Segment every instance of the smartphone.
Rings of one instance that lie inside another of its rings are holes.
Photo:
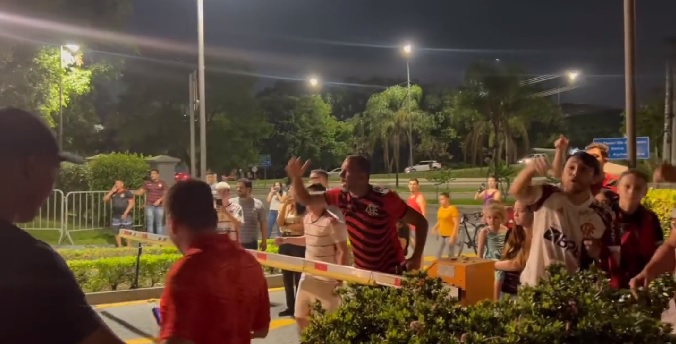
[[[157,307],[153,307],[152,309],[152,313],[158,325],[160,325],[160,309]]]
[[[221,206],[223,205],[223,200],[221,199],[216,199],[216,205],[220,207]]]

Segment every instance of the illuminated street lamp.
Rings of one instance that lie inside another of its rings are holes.
[[[80,50],[80,46],[75,44],[66,44],[59,47],[60,78],[59,83],[59,144],[60,148],[63,148],[63,107],[64,89],[63,84],[65,71],[72,65],[78,64],[77,54]]]
[[[312,88],[318,87],[320,82],[318,78],[313,76],[308,79],[308,83]]]
[[[408,43],[402,46],[402,51],[406,59],[407,83],[407,111],[409,116],[409,120],[413,121],[412,120],[410,114],[411,114],[410,93],[410,68],[409,63],[412,56],[413,49],[412,44]],[[409,166],[413,166],[413,158],[412,135],[412,123],[409,123],[408,133],[409,145]],[[398,187],[398,176],[397,174],[396,183]],[[397,171],[398,174],[398,168]]]
[[[566,77],[567,75],[569,81],[573,82],[576,81],[576,80],[580,74],[580,72],[578,71],[569,71],[566,73]]]

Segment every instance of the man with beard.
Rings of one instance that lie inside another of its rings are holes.
[[[341,173],[342,188],[333,188],[322,194],[310,194],[304,186],[302,178],[309,166],[309,160],[304,163],[298,158],[293,157],[289,160],[286,169],[298,202],[305,205],[337,205],[344,214],[354,258],[354,267],[372,271],[395,274],[421,268],[422,256],[428,229],[427,220],[419,213],[409,207],[394,191],[370,185],[370,163],[364,156],[354,155],[347,157],[343,163]],[[397,234],[396,225],[399,219],[416,227],[416,240],[418,244],[410,258],[406,260]]]
[[[619,250],[612,227],[613,216],[609,209],[595,200],[590,191],[592,185],[602,172],[599,164],[594,157],[585,152],[578,152],[567,158],[562,172],[560,189],[550,185],[531,185],[534,176],[543,176],[552,168],[546,157],[537,157],[520,172],[511,187],[510,194],[534,211],[533,236],[530,251],[526,265],[521,275],[521,284],[534,285],[546,275],[546,267],[552,264],[564,264],[569,271],[574,272],[589,265],[592,261],[597,260],[605,271],[616,267],[617,263],[611,253],[613,249]]]

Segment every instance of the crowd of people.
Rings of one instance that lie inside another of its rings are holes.
[[[270,320],[268,288],[261,265],[244,248],[265,250],[271,231],[271,216],[281,232],[275,240],[283,253],[333,264],[349,264],[348,240],[355,268],[394,274],[420,269],[428,230],[426,207],[415,179],[408,184],[412,194],[405,201],[396,192],[370,184],[370,163],[364,156],[347,156],[340,170],[341,187],[329,189],[326,171],[311,170],[309,184],[303,180],[310,164],[294,157],[286,165],[291,187],[287,193],[275,184],[266,201],[279,203],[268,211],[260,200],[251,197],[252,183],[245,179],[237,181],[237,197],[231,197],[228,182],[184,180],[168,188],[155,170],[142,189],[132,193],[119,180],[104,199],[112,204],[115,226],[128,226],[134,194],[146,194],[146,215],[150,231],[167,234],[183,255],[169,270],[160,305],[160,343],[245,343],[268,335]],[[546,276],[547,265],[564,264],[571,272],[597,265],[607,272],[613,288],[633,288],[643,286],[662,273],[675,270],[676,231],[664,243],[658,217],[640,204],[648,189],[648,176],[631,169],[615,177],[602,172],[607,158],[607,146],[590,146],[586,151],[568,155],[567,141],[563,136],[555,142],[556,152],[552,165],[545,157],[536,158],[519,173],[508,192],[515,198],[512,225],[493,181],[476,196],[485,202],[483,219],[487,224],[479,235],[479,253],[483,258],[495,260],[495,297],[518,296],[518,285],[533,285]],[[8,130],[0,138],[4,163],[0,173],[0,185],[5,191],[0,197],[0,260],[4,266],[0,278],[0,300],[9,316],[0,321],[0,343],[122,343],[90,306],[63,259],[49,246],[15,226],[33,219],[52,190],[61,161],[82,162],[80,158],[61,151],[49,128],[35,115],[16,109],[0,109],[0,126]],[[300,331],[307,325],[311,302],[318,301],[329,311],[340,305],[334,290],[342,282],[317,276],[290,274],[286,275],[288,315],[295,315]],[[458,249],[460,215],[447,194],[442,193],[434,232],[442,239],[438,255]],[[664,164],[655,170],[653,181],[676,182],[676,167]],[[534,183],[533,178],[551,173],[561,179],[558,186]]]

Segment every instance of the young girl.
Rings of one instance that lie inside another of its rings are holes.
[[[484,207],[484,215],[487,225],[479,234],[478,241],[478,256],[484,259],[497,260],[501,258],[502,251],[504,246],[507,229],[504,224],[507,219],[506,211],[501,204],[494,203]],[[499,292],[502,287],[502,274],[496,270],[494,290],[496,290],[495,299],[499,298]]]
[[[517,201],[514,206],[514,227],[508,232],[501,260],[495,264],[495,269],[504,275],[502,286],[500,292],[501,296],[506,294],[512,297],[516,297],[520,274],[525,266],[530,250],[530,246],[532,235],[533,213],[521,203]]]

